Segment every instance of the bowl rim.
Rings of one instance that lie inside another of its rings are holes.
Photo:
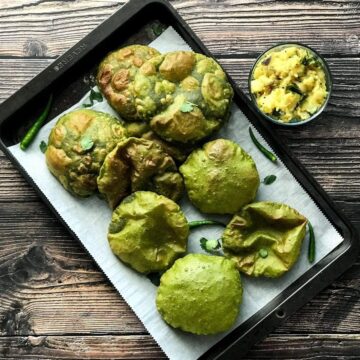
[[[261,53],[256,59],[250,70],[248,78],[248,88],[250,97],[256,109],[261,115],[263,117],[273,123],[282,126],[286,126],[291,127],[304,125],[312,121],[320,115],[326,107],[332,94],[333,86],[333,79],[332,74],[328,65],[325,59],[320,53],[309,46],[299,42],[281,42],[274,45],[269,48]],[[312,115],[307,119],[302,121],[294,122],[290,122],[286,123],[275,119],[261,111],[257,104],[256,97],[251,91],[251,83],[254,71],[257,65],[262,58],[268,53],[279,47],[289,47],[294,46],[305,48],[314,54],[320,61],[325,74],[326,80],[326,86],[328,94],[324,102],[320,108]]]

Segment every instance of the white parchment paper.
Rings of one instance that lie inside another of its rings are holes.
[[[43,139],[46,143],[51,129],[62,113],[42,128],[36,139],[26,152],[21,151],[18,144],[8,148],[40,189],[54,206],[62,218],[74,232],[122,296],[128,303],[170,359],[177,360],[191,360],[196,359],[227,334],[212,336],[196,336],[172,329],[163,322],[155,307],[156,287],[144,276],[138,274],[121,263],[111,252],[107,239],[107,230],[111,217],[111,212],[106,203],[95,196],[85,199],[79,199],[67,193],[47,169],[44,157],[39,148],[39,144]],[[269,186],[261,185],[257,196],[257,200],[271,200],[285,203],[295,208],[312,221],[316,234],[316,261],[320,260],[344,240],[341,237],[282,163],[274,164],[264,157],[252,143],[248,134],[249,122],[243,113],[234,105],[229,123],[217,136],[231,139],[241,145],[255,160],[261,179],[270,174],[276,174],[277,180]],[[240,315],[235,326],[239,325],[257,312],[311,267],[307,259],[308,238],[306,238],[299,261],[290,272],[280,279],[254,279],[242,276],[244,292]],[[150,45],[162,52],[185,49],[191,49],[172,28],[169,28]],[[199,242],[201,235],[213,239],[219,237],[222,230],[212,227],[207,229],[202,228],[192,232],[189,241],[189,252],[202,252]],[[187,199],[183,199],[181,206],[189,221],[204,218],[190,203]],[[118,116],[105,101],[95,104],[92,108]],[[89,103],[89,93],[81,101],[65,112],[82,107],[82,103]],[[265,143],[254,129],[258,139]]]

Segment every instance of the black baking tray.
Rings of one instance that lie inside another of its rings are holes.
[[[74,237],[76,236],[59,215],[56,210],[8,150],[7,147],[17,143],[44,106],[50,93],[54,93],[54,102],[49,118],[53,118],[80,100],[89,89],[89,84],[97,65],[107,52],[130,43],[149,44],[156,36],[156,30],[171,25],[195,51],[211,56],[209,51],[170,4],[165,0],[131,0],[112,16],[7,100],[0,107],[0,146],[3,151],[32,185],[40,196]],[[355,261],[358,254],[358,235],[350,223],[335,206],[324,191],[281,141],[274,130],[273,126],[261,118],[251,102],[229,77],[235,92],[234,100],[252,124],[276,152],[286,166],[315,202],[321,210],[344,238],[343,242],[329,254],[316,264],[267,305],[206,352],[200,359],[228,359],[241,358],[252,345],[264,337],[287,317],[301,307],[342,273]]]

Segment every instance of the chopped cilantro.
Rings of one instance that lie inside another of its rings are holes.
[[[81,139],[80,144],[83,150],[86,151],[87,151],[93,148],[94,144],[93,140],[90,137],[86,136]]]
[[[197,105],[188,101],[187,101],[183,103],[180,108],[180,111],[185,113],[193,111],[195,105],[196,107]]]
[[[268,256],[268,252],[267,249],[263,248],[262,247],[259,251],[259,253],[260,257],[265,258]]]
[[[207,252],[212,254],[217,253],[217,249],[218,251],[221,247],[219,240],[214,240],[216,239],[209,240],[203,237],[203,238],[200,239],[200,245],[203,250]]]
[[[41,141],[40,145],[39,146],[40,149],[42,153],[45,153],[47,149],[47,145],[45,141]]]

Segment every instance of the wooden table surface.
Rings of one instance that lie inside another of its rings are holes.
[[[138,319],[77,242],[67,232],[5,156],[0,151],[0,358],[25,359],[85,359],[158,359],[166,357]],[[310,125],[291,130],[275,129],[302,162],[356,226],[360,227],[360,39],[360,1],[333,0],[325,1],[218,0],[179,0],[172,3],[192,28],[234,78],[242,89],[246,90],[248,73],[251,65],[259,53],[277,42],[290,40],[303,42],[320,51],[328,61],[334,78],[334,90],[330,103],[322,117]],[[123,2],[107,0],[0,0],[0,101],[3,101],[119,8]],[[247,359],[360,359],[360,262],[354,266],[249,352]]]

